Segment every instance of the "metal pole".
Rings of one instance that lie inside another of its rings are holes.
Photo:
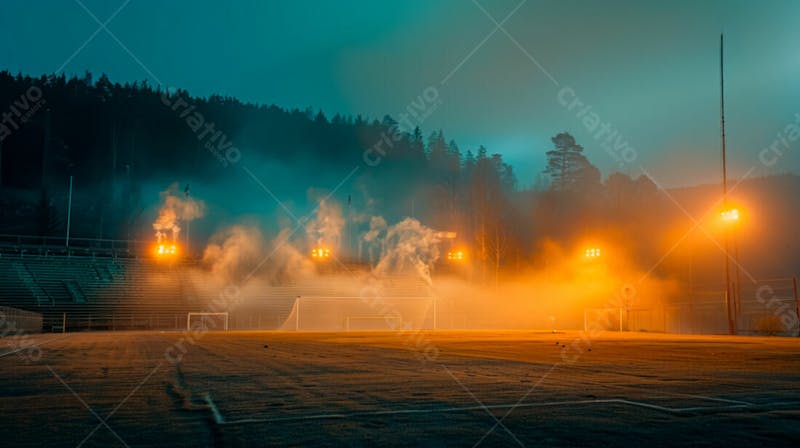
[[[739,248],[737,236],[734,229],[733,237],[735,268],[735,312],[734,314],[736,327],[738,328],[739,320],[741,316],[741,271],[740,267],[741,265],[739,257]]]
[[[187,219],[185,225],[186,223],[186,254],[189,255],[190,253],[190,241],[189,236],[190,224],[190,220]],[[190,193],[189,184],[187,184],[184,191],[187,203],[188,203],[190,195]]]
[[[723,36],[721,33],[720,38],[720,89],[721,94],[720,101],[721,135],[722,166],[724,200],[727,199],[727,184],[726,161],[725,130],[724,105],[724,78],[723,61],[724,63],[723,54]]]
[[[584,332],[586,332],[588,327],[588,318],[587,311],[588,310],[584,309]]]
[[[62,333],[65,333],[66,331],[66,312],[62,313]]]
[[[436,330],[437,328],[437,304],[438,300],[436,295],[433,295],[433,329]]]
[[[793,293],[798,321],[798,337],[800,337],[800,301],[798,298],[798,284],[797,277],[793,275],[792,281],[793,279]]]
[[[724,39],[721,33],[720,38],[720,109],[721,143],[722,173],[723,187],[723,207],[727,208],[727,182],[726,159],[725,129],[724,104]],[[729,232],[726,227],[724,236],[725,276],[725,304],[727,313],[728,327],[728,333],[732,335],[736,332],[732,314],[731,300],[732,296],[730,274],[729,249]]]
[[[66,232],[66,236],[65,245],[68,249],[69,245],[70,232],[71,216],[71,211],[73,188],[73,176],[70,174],[69,183],[68,207],[67,215]]]
[[[189,255],[190,251],[190,244],[189,235],[190,221],[187,220],[186,223],[186,254]]]

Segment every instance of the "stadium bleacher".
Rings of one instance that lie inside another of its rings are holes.
[[[299,284],[269,285],[257,288],[247,288],[246,297],[241,297],[230,310],[220,310],[215,304],[225,289],[220,285],[208,280],[208,275],[197,262],[188,260],[171,263],[159,263],[149,259],[88,255],[0,253],[0,304],[41,313],[44,331],[122,330],[137,329],[182,329],[187,327],[187,312],[230,311],[229,329],[278,329],[291,312],[296,296],[359,296],[360,282],[330,282],[325,278],[310,279]],[[428,295],[426,284],[404,276],[381,279],[382,293],[395,297]]]

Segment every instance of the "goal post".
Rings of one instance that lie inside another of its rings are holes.
[[[595,331],[622,331],[623,315],[624,309],[621,307],[609,307],[605,308],[584,308],[584,332]]]
[[[355,296],[297,296],[290,313],[283,326],[282,330],[301,331],[352,331],[356,330],[373,331],[381,331],[423,329],[433,329],[436,324],[436,302],[433,296],[411,296],[366,298]]]
[[[211,318],[216,317],[221,319],[223,323],[223,330],[228,332],[229,326],[229,312],[189,312],[187,315],[187,331],[191,331],[191,327],[192,317],[200,317],[202,322],[205,323],[207,318]],[[213,328],[210,329],[214,329],[217,324],[213,324],[214,320],[211,320]],[[206,329],[208,329],[208,325],[205,325]]]

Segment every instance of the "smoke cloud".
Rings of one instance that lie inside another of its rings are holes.
[[[320,202],[314,218],[309,221],[306,226],[306,231],[309,245],[319,247],[339,248],[345,221],[342,214],[342,210],[340,205],[333,201],[323,199]]]
[[[257,224],[237,224],[221,230],[210,239],[203,256],[203,267],[194,277],[196,284],[236,285],[241,292],[243,312],[255,312],[275,300],[293,301],[295,295],[357,297],[366,289],[372,302],[307,302],[304,317],[306,324],[316,329],[339,329],[346,316],[377,312],[371,303],[380,303],[392,320],[387,325],[400,321],[428,326],[432,324],[430,302],[397,298],[398,291],[418,297],[435,297],[438,314],[438,328],[482,329],[489,328],[565,330],[592,325],[611,329],[650,330],[663,328],[663,305],[679,291],[674,282],[643,273],[620,247],[604,246],[604,259],[598,263],[588,260],[582,251],[575,251],[552,241],[541,241],[538,245],[540,266],[523,266],[513,272],[507,268],[496,283],[480,277],[477,258],[462,265],[451,264],[440,256],[446,244],[442,233],[411,217],[390,225],[383,216],[371,216],[368,229],[359,239],[374,264],[334,270],[310,260],[307,247],[316,245],[337,246],[344,227],[341,207],[336,202],[326,201],[320,205],[315,216],[306,225],[305,234],[293,238],[292,228],[288,227],[268,237]],[[164,194],[166,211],[173,210],[177,217],[184,206],[175,200]],[[288,287],[291,297],[274,297]]]
[[[181,197],[181,193],[177,182],[172,184],[165,190],[160,193],[161,199],[161,205],[158,212],[158,216],[152,226],[156,233],[156,238],[159,243],[171,234],[173,243],[177,240],[181,230],[179,223],[185,223],[202,217],[205,213],[205,205],[203,201],[196,200],[188,196],[188,186],[184,193],[184,197]]]
[[[238,279],[247,275],[247,270],[252,269],[258,262],[259,257],[263,257],[264,244],[262,235],[259,229],[253,226],[235,225],[216,233],[212,237],[203,254],[203,262],[214,276],[230,281]]]
[[[411,272],[415,273],[429,285],[432,285],[431,274],[431,267],[439,258],[439,246],[440,240],[436,231],[423,225],[415,219],[407,218],[402,221],[388,228],[382,245],[384,249],[381,259],[373,270],[376,275],[384,275],[390,273],[406,273]],[[375,223],[381,225],[380,220]]]

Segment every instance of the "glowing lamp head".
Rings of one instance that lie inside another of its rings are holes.
[[[596,247],[591,247],[593,248],[587,248],[585,251],[585,257],[589,259],[595,259],[600,257],[601,255],[601,249]]]
[[[454,251],[449,251],[447,254],[447,260],[450,262],[457,263],[465,261],[466,257],[465,251],[461,250],[452,250]]]
[[[177,253],[177,249],[175,244],[167,244],[159,243],[156,247],[155,251],[157,256],[162,257],[173,256]]]
[[[726,210],[721,212],[721,217],[723,221],[728,222],[735,222],[739,220],[739,213],[738,209],[735,208],[733,209]]]
[[[311,250],[311,258],[315,260],[322,261],[329,259],[331,255],[331,251],[327,248],[320,247]]]

